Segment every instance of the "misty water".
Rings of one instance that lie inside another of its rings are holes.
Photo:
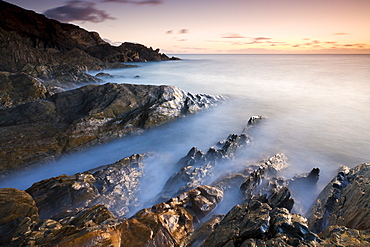
[[[206,152],[209,148],[232,133],[240,134],[251,115],[263,115],[266,119],[248,133],[253,139],[252,145],[239,154],[243,159],[253,161],[272,156],[277,153],[283,153],[288,157],[291,167],[283,174],[289,178],[318,166],[321,170],[317,193],[333,177],[339,167],[345,165],[351,167],[370,160],[370,55],[178,55],[182,60],[174,61],[138,63],[140,67],[105,71],[116,77],[106,81],[117,83],[149,84],[158,85],[173,85],[194,93],[220,94],[228,97],[227,101],[221,105],[177,120],[146,132],[138,136],[127,137],[74,154],[68,155],[55,162],[15,174],[0,182],[0,187],[13,187],[24,189],[43,179],[64,174],[70,175],[113,162],[136,153],[150,152],[156,155],[146,163],[146,171],[141,198],[143,205],[161,190],[166,181],[176,169],[175,164],[182,157],[194,146]],[[241,169],[234,166],[225,166],[223,172]],[[308,203],[311,203],[317,194],[307,195]],[[240,202],[229,199],[230,206]],[[225,213],[227,208],[220,211]]]

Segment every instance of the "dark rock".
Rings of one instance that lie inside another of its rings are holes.
[[[215,227],[221,222],[224,217],[224,215],[213,215],[210,219],[205,222],[199,227],[195,230],[193,234],[188,237],[185,241],[185,246],[191,247],[194,246],[199,246],[204,240],[208,238],[210,234],[214,231]]]
[[[98,33],[94,32],[89,32],[75,25],[63,23],[45,17],[32,11],[26,10],[6,2],[0,0],[0,16],[3,21],[0,24],[0,71],[17,72],[29,73],[32,77],[38,77],[48,82],[61,84],[62,88],[70,88],[82,83],[88,83],[100,81],[99,79],[87,74],[86,70],[99,70],[111,68],[117,68],[132,67],[135,65],[124,65],[120,62],[127,62],[134,61],[138,62],[171,60],[164,54],[159,53],[159,49],[154,50],[139,44],[125,43],[118,47],[113,46],[102,40]]]
[[[1,234],[0,243],[1,246],[7,246],[11,240],[19,237],[30,231],[32,225],[36,223],[39,219],[38,210],[35,202],[30,195],[23,191],[11,188],[2,188],[0,191],[0,236]]]
[[[54,94],[46,100],[37,101],[17,106],[17,107],[0,111],[0,134],[2,141],[0,147],[0,172],[31,164],[48,161],[64,153],[84,148],[93,145],[106,142],[115,138],[134,133],[138,133],[146,129],[157,126],[179,117],[213,106],[224,98],[220,96],[198,95],[187,93],[175,87],[166,86],[133,85],[127,84],[106,84],[102,85],[90,85],[73,90]]]
[[[263,194],[270,195],[273,193],[274,189],[279,187],[278,181],[276,179],[272,179],[277,175],[278,171],[280,171],[288,167],[287,158],[284,154],[276,154],[276,155],[266,160],[263,160],[253,166],[259,168],[252,172],[245,181],[241,184],[240,188],[243,192],[244,196],[244,200],[247,202],[249,201],[257,195],[261,195]]]
[[[12,107],[24,103],[37,100],[44,99],[49,95],[49,93],[45,86],[38,79],[24,73],[16,73],[0,72],[0,109],[3,108]]]
[[[370,164],[362,164],[350,169],[344,166],[336,177],[327,185],[319,195],[317,199],[309,210],[308,215],[310,229],[317,233],[321,232],[327,227],[336,225],[361,230],[366,230],[370,228],[370,221],[368,220],[370,216]]]
[[[107,78],[111,78],[115,77],[113,76],[108,73],[105,73],[101,72],[95,75],[96,77]]]
[[[166,183],[159,197],[162,200],[175,196],[185,191],[195,188],[200,185],[209,183],[213,175],[218,163],[233,159],[237,150],[242,147],[249,144],[250,138],[244,134],[241,135],[229,135],[228,139],[219,143],[220,148],[216,149],[212,146],[206,154],[194,147],[192,148],[186,156],[180,159],[176,166],[180,167],[182,169],[171,176]]]
[[[143,166],[143,158],[146,156],[137,154],[119,161],[113,164],[100,167],[81,173],[70,176],[64,175],[44,180],[36,183],[26,190],[34,199],[39,209],[39,214],[42,219],[50,218],[56,220],[75,214],[83,209],[99,204],[104,205],[117,217],[122,217],[129,213],[131,209],[139,206],[138,202],[139,180],[144,175]]]
[[[219,224],[212,228],[212,232],[206,240],[200,245],[209,247],[216,246],[294,246],[303,245],[313,246],[322,240],[308,229],[307,220],[302,216],[298,214],[290,214],[289,210],[279,204],[273,202],[274,198],[255,198],[242,205],[237,205],[229,211]],[[286,194],[286,188],[283,188],[275,194]]]

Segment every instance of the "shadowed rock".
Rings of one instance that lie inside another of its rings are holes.
[[[370,221],[368,220],[370,217],[370,164],[362,164],[350,169],[344,166],[336,177],[324,188],[308,212],[308,216],[310,229],[318,233],[322,231],[327,227],[336,225],[361,230],[366,230],[370,228]]]
[[[0,191],[0,245],[4,246],[14,238],[15,239],[22,236],[24,232],[29,232],[33,224],[39,220],[38,209],[35,202],[30,195],[23,191],[11,188],[2,188]]]

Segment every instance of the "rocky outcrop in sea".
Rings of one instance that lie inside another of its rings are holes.
[[[9,188],[0,189],[0,223],[1,245],[8,246],[133,246],[364,246],[369,245],[368,209],[369,201],[368,193],[370,177],[370,164],[362,164],[350,169],[345,167],[338,174],[325,188],[314,203],[306,216],[292,211],[294,205],[299,199],[293,197],[289,188],[315,185],[319,177],[319,168],[313,168],[310,172],[291,178],[284,178],[284,171],[291,166],[286,155],[280,153],[252,164],[246,163],[242,170],[232,172],[217,179],[202,175],[211,173],[204,171],[206,167],[210,171],[226,160],[234,160],[240,148],[245,148],[245,140],[249,140],[248,145],[253,145],[251,138],[244,132],[242,141],[231,134],[216,151],[217,155],[207,156],[195,148],[177,162],[181,170],[169,179],[175,188],[173,197],[138,210],[142,206],[138,196],[143,188],[139,186],[145,175],[146,155],[137,154],[114,163],[70,176],[63,175],[37,182],[25,191]],[[242,203],[235,205],[226,215],[212,215],[212,211],[237,189]],[[181,192],[177,190],[184,180],[189,182],[187,191]],[[190,165],[192,177],[181,168],[185,164]],[[201,169],[196,169],[197,162],[210,164]],[[163,199],[163,192],[168,190],[168,184],[158,196]],[[182,177],[177,186],[173,177]],[[133,215],[126,219],[127,214]]]
[[[0,160],[2,173],[32,164],[49,161],[65,153],[78,150],[130,134],[136,134],[148,129],[168,122],[174,119],[215,105],[226,98],[219,96],[214,96],[188,93],[178,88],[170,86],[161,86],[118,84],[107,83],[103,85],[89,85],[65,92],[57,93],[47,97],[47,93],[40,93],[41,100],[32,101],[10,108],[0,110],[0,133],[2,141],[0,145]]]

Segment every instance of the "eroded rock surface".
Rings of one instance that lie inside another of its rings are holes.
[[[186,156],[180,159],[176,165],[182,169],[170,177],[166,183],[160,195],[161,200],[175,196],[183,192],[204,184],[210,183],[213,176],[214,169],[217,169],[218,163],[229,160],[233,158],[237,149],[249,144],[250,140],[248,136],[244,134],[239,136],[234,134],[229,136],[227,140],[220,142],[217,149],[213,147],[210,148],[206,154],[194,147],[192,148]]]
[[[185,92],[178,88],[170,86],[157,86],[122,84],[113,84],[109,83],[102,85],[90,85],[73,90],[55,94],[45,100],[31,102],[12,108],[0,110],[0,134],[2,141],[0,145],[0,173],[30,164],[51,160],[64,153],[76,150],[134,133],[138,133],[146,129],[154,127],[190,113],[213,106],[225,98],[218,96],[213,96],[201,94],[193,94]]]
[[[324,188],[309,211],[308,216],[310,228],[315,232],[321,232],[327,227],[336,225],[361,230],[366,230],[370,229],[370,207],[370,164],[364,163],[353,168],[343,167],[336,177]]]
[[[24,191],[19,190],[11,188],[1,188],[0,191],[0,245],[4,247],[8,243],[14,238],[21,237],[24,232],[30,232],[32,225],[39,221],[38,209],[35,202],[31,196]]]
[[[129,213],[132,208],[139,206],[138,198],[139,188],[139,181],[144,175],[144,165],[143,160],[146,156],[137,154],[130,157],[120,160],[113,164],[100,167],[81,173],[76,174],[71,176],[63,175],[40,181],[32,185],[27,191],[34,199],[39,209],[39,214],[42,219],[50,218],[55,220],[59,220],[69,215],[73,215],[82,210],[98,204],[104,205],[117,217],[121,218]]]

